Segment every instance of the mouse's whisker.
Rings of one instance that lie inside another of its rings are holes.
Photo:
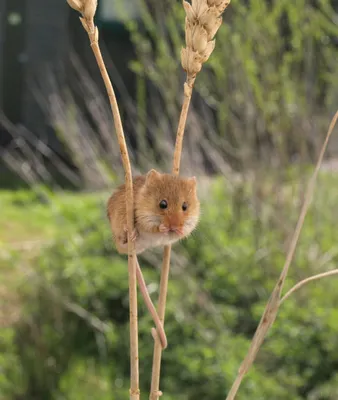
[[[151,229],[159,226],[161,222],[161,221],[160,217],[152,214],[138,214],[136,218],[137,223],[143,226],[146,226],[150,228]]]
[[[195,228],[198,222],[198,217],[193,216],[186,219],[188,220],[185,221],[183,229],[185,234],[190,234]]]

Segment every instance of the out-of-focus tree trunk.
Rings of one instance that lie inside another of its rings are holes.
[[[4,0],[0,2],[0,109],[2,109],[3,103],[3,58],[4,40],[4,36],[5,16],[5,2]]]
[[[1,69],[1,86],[0,90],[2,95],[2,99],[1,104],[4,112],[9,119],[14,123],[19,122],[21,117],[21,97],[23,80],[22,79],[22,64],[24,52],[24,41],[25,9],[23,0],[8,0],[6,1],[1,1],[2,15],[1,33],[2,39],[1,47],[2,57],[0,57]]]
[[[26,45],[24,87],[23,102],[23,123],[36,135],[42,138],[47,142],[53,140],[50,144],[55,145],[54,135],[49,134],[48,123],[41,107],[48,102],[50,87],[47,83],[51,71],[54,77],[61,83],[64,78],[64,64],[68,49],[68,37],[67,33],[68,25],[68,17],[69,7],[66,1],[54,0],[26,0],[26,20],[25,39]],[[38,94],[41,104],[37,99]]]

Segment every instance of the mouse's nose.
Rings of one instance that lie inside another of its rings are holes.
[[[178,229],[182,227],[183,225],[181,220],[182,219],[178,217],[180,216],[175,215],[168,217],[168,222],[169,228],[175,230],[173,229]]]
[[[170,231],[178,234],[182,234],[183,224],[183,222],[180,217],[175,215],[168,218],[168,226]]]

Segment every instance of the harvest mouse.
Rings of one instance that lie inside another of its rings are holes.
[[[196,177],[184,178],[168,174],[162,174],[152,169],[146,175],[135,177],[133,181],[135,228],[131,236],[135,244],[135,249],[137,254],[141,253],[148,248],[172,244],[189,235],[197,227],[200,211],[200,206],[196,190]],[[114,241],[118,252],[122,254],[128,254],[128,241],[126,211],[126,192],[125,185],[120,185],[109,199],[107,209]],[[138,262],[137,263],[137,277],[141,292],[157,327],[163,347],[166,347],[166,340],[162,325],[158,317],[147,290]]]

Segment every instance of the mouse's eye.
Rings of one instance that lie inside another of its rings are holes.
[[[185,211],[187,210],[188,206],[188,205],[185,201],[182,205],[182,210]]]
[[[168,206],[168,204],[166,200],[162,200],[159,204],[160,208],[162,209],[166,209]]]

